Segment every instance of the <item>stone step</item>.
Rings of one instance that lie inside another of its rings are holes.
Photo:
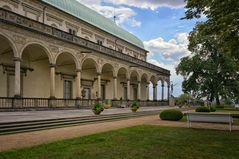
[[[70,126],[81,125],[89,123],[93,123],[106,121],[113,120],[119,120],[119,119],[135,117],[150,115],[158,114],[160,112],[158,111],[148,111],[146,112],[127,113],[115,114],[104,115],[86,116],[82,117],[66,118],[56,119],[42,120],[32,121],[18,122],[4,123],[0,123],[0,135],[17,133],[24,132],[40,130],[55,128]]]

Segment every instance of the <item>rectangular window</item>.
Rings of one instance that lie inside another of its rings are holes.
[[[71,99],[72,97],[72,81],[66,80],[64,80],[64,98],[67,99]]]
[[[99,45],[103,45],[103,41],[99,40],[97,40],[97,42]]]
[[[105,100],[105,85],[101,85],[101,99],[104,100]]]
[[[73,35],[76,35],[76,31],[73,29],[69,29],[69,33]]]
[[[127,87],[124,87],[124,98],[122,99],[126,100],[127,98]]]

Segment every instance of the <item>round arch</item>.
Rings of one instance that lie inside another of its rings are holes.
[[[96,72],[99,73],[100,73],[99,68],[99,66],[95,59],[94,59],[90,57],[88,57],[84,58],[81,62],[80,68],[82,71],[83,67],[82,69],[84,63],[87,61],[89,61],[93,63],[96,69]]]
[[[62,51],[56,55],[55,60],[54,58],[53,62],[55,65],[58,59],[62,54],[66,54],[71,56],[75,64],[76,68],[76,69],[80,69],[81,68],[79,62],[79,61],[76,55],[73,53],[67,50],[64,50]]]
[[[149,79],[149,81],[153,83],[153,84],[157,83],[157,81],[156,76],[152,75],[151,75]]]
[[[100,73],[103,73],[103,69],[106,67],[110,68],[113,74],[113,76],[116,76],[116,72],[112,64],[108,63],[104,63],[101,68]]]
[[[125,67],[119,67],[119,69],[115,72],[116,74],[116,76],[118,76],[120,72],[125,72],[126,78],[126,79],[129,78],[128,71]]]
[[[17,50],[18,50],[14,42],[7,34],[0,32],[0,36],[1,36],[5,39],[7,40],[11,47],[13,51],[14,55],[14,57],[18,57],[19,59],[20,55],[19,55]]]
[[[142,77],[140,78],[142,82],[142,79],[146,79],[147,83],[149,81],[148,76],[146,73],[144,73],[140,76]]]
[[[135,75],[137,79],[138,82],[140,79],[139,73],[135,70],[132,70],[130,73],[129,77],[131,78],[134,74]]]
[[[28,42],[30,43],[26,43],[21,49],[19,57],[22,58],[24,50],[29,47],[31,46],[35,46],[34,45],[41,48],[47,56],[49,61],[49,63],[53,63],[53,59],[49,49],[48,48],[44,46],[45,45],[39,42]]]

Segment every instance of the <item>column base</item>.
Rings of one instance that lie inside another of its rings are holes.
[[[54,96],[50,96],[49,99],[56,99],[56,97]]]
[[[23,97],[20,95],[13,95],[15,96],[13,97],[18,99]]]

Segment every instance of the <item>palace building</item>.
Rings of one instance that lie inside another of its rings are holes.
[[[96,100],[101,100],[110,99],[114,102],[139,100],[146,105],[168,105],[170,76],[170,71],[166,69],[151,64],[146,61],[148,51],[144,49],[142,41],[135,36],[118,26],[111,20],[103,16],[92,10],[75,0],[0,0],[0,108],[21,107],[46,107],[50,105],[59,106],[85,106]],[[149,84],[153,83],[153,101],[149,97]],[[158,90],[162,91],[160,101],[157,94]],[[164,88],[167,82],[167,94]],[[161,81],[160,87],[157,81]]]

